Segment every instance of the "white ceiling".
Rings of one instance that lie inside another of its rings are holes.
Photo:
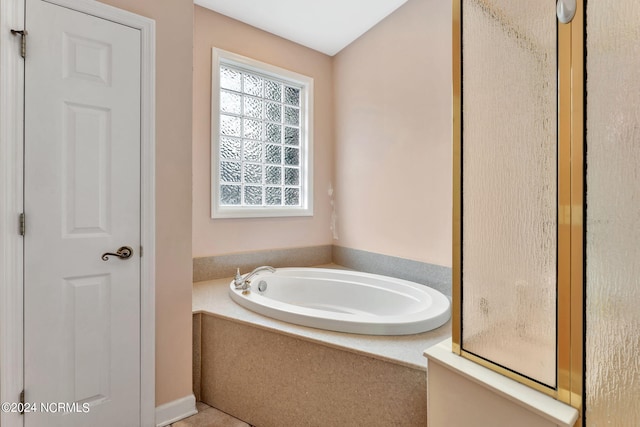
[[[196,4],[321,52],[333,56],[408,0],[193,0]]]

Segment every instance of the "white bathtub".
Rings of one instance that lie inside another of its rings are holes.
[[[267,316],[295,324],[334,331],[376,335],[405,335],[419,333],[435,329],[447,322],[450,317],[450,303],[448,298],[436,290],[416,283],[384,276],[345,270],[314,268],[279,268],[275,274],[264,270],[253,277],[250,292],[243,294],[242,290],[236,290],[232,281],[228,292],[235,302],[251,310]],[[266,282],[266,289],[263,293],[257,289],[262,281]]]

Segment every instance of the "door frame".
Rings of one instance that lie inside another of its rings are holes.
[[[23,212],[24,172],[24,62],[20,55],[20,37],[11,35],[10,29],[24,30],[25,0],[0,0],[0,85],[0,190],[0,402],[19,402],[19,396],[23,388],[24,367],[23,278],[23,239],[18,232],[18,216]],[[142,426],[155,426],[155,21],[93,0],[42,0],[47,2],[108,20],[140,30],[141,38],[141,242],[145,254],[141,257],[140,354],[140,422]],[[23,426],[23,418],[18,414],[0,412],[0,424],[5,427]],[[26,233],[28,233],[28,212]]]

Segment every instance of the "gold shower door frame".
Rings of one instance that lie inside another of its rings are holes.
[[[583,222],[585,169],[584,164],[584,0],[577,0],[577,9],[574,19],[568,24],[558,23],[557,59],[558,67],[558,217],[557,264],[557,381],[556,388],[548,387],[510,370],[465,351],[462,339],[462,76],[462,51],[461,0],[452,0],[453,48],[453,219],[452,333],[453,352],[568,404],[579,410],[580,416],[575,426],[583,425],[584,341],[584,256],[583,252],[584,230]]]

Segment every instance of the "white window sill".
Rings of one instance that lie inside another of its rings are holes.
[[[237,208],[229,207],[215,209],[212,216],[214,219],[233,218],[263,218],[286,217],[298,217],[313,216],[313,208],[291,208],[247,207],[239,207]]]

